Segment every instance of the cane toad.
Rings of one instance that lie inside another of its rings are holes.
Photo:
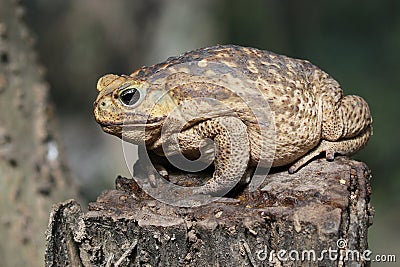
[[[97,89],[99,93],[94,105],[95,118],[105,132],[144,146],[160,155],[165,155],[180,151],[185,157],[194,159],[199,156],[203,138],[213,139],[215,146],[215,170],[212,178],[199,189],[196,193],[213,194],[223,191],[237,182],[249,166],[258,165],[283,166],[288,165],[288,171],[293,174],[302,166],[322,152],[326,153],[326,159],[333,161],[335,154],[350,155],[362,148],[367,143],[372,131],[372,120],[368,105],[361,97],[353,95],[344,96],[339,83],[326,73],[306,60],[295,59],[258,49],[231,45],[222,45],[194,50],[149,67],[143,67],[128,75],[107,74],[99,79]],[[168,127],[178,127],[178,131],[162,132],[168,120]],[[174,138],[172,145],[165,145]]]

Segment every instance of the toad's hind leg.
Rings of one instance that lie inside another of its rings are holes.
[[[325,151],[327,160],[333,160],[335,153],[345,155],[349,155],[353,154],[365,146],[372,132],[372,119],[368,105],[365,100],[358,96],[350,95],[342,98],[340,102],[334,106],[328,104],[324,105],[323,112],[322,139],[318,146],[297,161],[289,168],[289,172],[292,173],[296,172],[299,168],[318,155]]]
[[[335,153],[343,155],[349,155],[353,154],[362,148],[367,142],[371,134],[371,127],[367,128],[362,134],[353,138],[336,141],[332,141],[322,140],[319,145],[292,165],[289,169],[289,173],[293,173],[295,172],[309,161],[323,152],[327,153],[326,154],[326,159],[330,161],[334,160]]]

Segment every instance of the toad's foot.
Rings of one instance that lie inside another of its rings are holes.
[[[138,155],[140,160],[135,165],[133,170],[134,176],[138,177],[142,180],[147,182],[147,179],[151,187],[156,188],[159,186],[157,180],[162,178],[169,181],[169,174],[166,168],[161,164],[153,163],[152,159],[154,156],[154,154],[148,154],[148,152],[144,146],[138,146]]]
[[[150,185],[154,188],[158,187],[157,186],[157,181],[156,176],[157,174],[161,175],[161,177],[168,181],[169,180],[169,176],[168,172],[164,166],[157,164],[153,165],[154,169],[150,170],[148,170],[148,176]],[[154,170],[155,169],[155,172]]]

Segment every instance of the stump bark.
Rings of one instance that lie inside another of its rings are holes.
[[[369,182],[371,176],[368,167],[363,163],[339,157],[333,162],[328,162],[322,159],[313,161],[297,173],[292,175],[288,174],[286,169],[269,174],[260,189],[252,193],[245,189],[234,197],[240,202],[235,203],[215,202],[195,208],[182,208],[168,205],[144,196],[133,180],[121,177],[116,178],[116,190],[107,190],[100,195],[95,203],[90,203],[88,212],[83,212],[77,201],[69,200],[53,207],[47,232],[46,266],[247,266],[364,266],[369,264],[367,257],[367,231],[372,219],[373,210],[369,202],[371,190]]]

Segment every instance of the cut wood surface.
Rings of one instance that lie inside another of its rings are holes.
[[[89,212],[84,212],[76,201],[70,200],[54,206],[48,227],[47,236],[46,266],[64,266],[69,264],[73,266],[294,266],[352,266],[356,263],[368,265],[361,257],[358,262],[356,255],[345,257],[347,251],[357,251],[361,254],[368,249],[367,238],[367,231],[372,219],[373,210],[369,203],[371,189],[369,184],[370,172],[366,164],[340,157],[333,162],[328,162],[323,159],[315,160],[295,174],[288,174],[286,169],[270,173],[258,191],[251,193],[245,189],[234,198],[240,201],[235,203],[217,202],[194,208],[185,208],[168,205],[146,196],[137,186],[133,179],[118,177],[116,181],[116,189],[104,191],[94,203],[89,203]],[[329,254],[323,250],[337,251]]]

